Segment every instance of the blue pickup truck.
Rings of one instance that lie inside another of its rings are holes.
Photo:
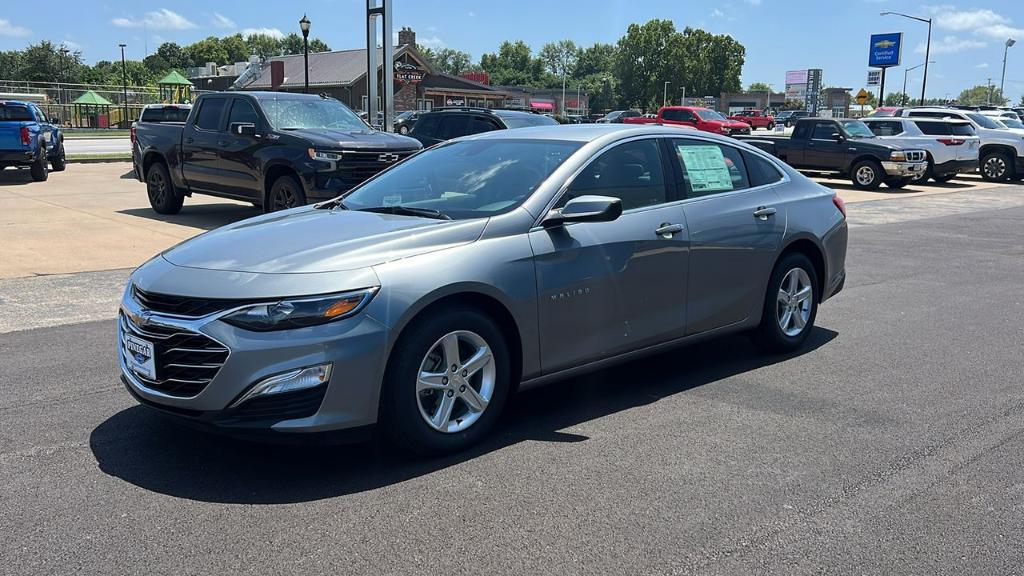
[[[0,102],[0,170],[9,166],[18,167],[29,167],[33,181],[46,181],[50,165],[54,171],[63,171],[66,165],[63,136],[59,126],[48,119],[43,111],[31,102],[6,100]]]

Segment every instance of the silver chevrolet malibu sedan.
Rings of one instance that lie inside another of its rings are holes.
[[[509,395],[519,388],[570,376],[708,337],[747,331],[770,352],[798,349],[812,330],[818,305],[844,287],[847,235],[844,203],[833,193],[749,145],[703,132],[658,126],[579,125],[497,131],[451,141],[408,158],[336,200],[253,218],[211,231],[162,253],[133,272],[121,303],[118,334],[122,380],[137,401],[186,423],[236,435],[303,440],[364,432],[376,425],[400,445],[425,454],[465,449],[491,431]]]

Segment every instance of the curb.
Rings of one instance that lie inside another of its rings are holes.
[[[132,161],[130,157],[124,158],[87,158],[89,157],[80,158],[68,157],[65,162],[69,164],[104,163],[126,162],[129,163]]]

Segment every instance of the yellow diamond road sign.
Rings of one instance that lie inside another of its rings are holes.
[[[870,95],[866,90],[862,88],[856,95],[855,98],[856,102],[860,105],[864,105],[867,101]]]

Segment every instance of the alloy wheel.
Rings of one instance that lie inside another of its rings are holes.
[[[777,295],[777,320],[780,328],[786,336],[795,337],[803,331],[809,320],[813,299],[813,287],[808,273],[802,268],[793,268],[784,275]]]
[[[420,415],[432,429],[445,433],[459,432],[467,429],[478,421],[487,408],[494,394],[496,381],[496,370],[494,356],[486,341],[474,332],[459,330],[445,335],[432,345],[421,363],[415,389]]]
[[[856,178],[858,183],[863,186],[869,186],[875,179],[875,170],[870,166],[865,165],[857,169],[856,174]]]
[[[148,193],[152,202],[157,205],[163,204],[167,191],[167,185],[161,173],[157,170],[153,168],[148,175],[147,182]]]
[[[284,210],[295,207],[297,204],[297,198],[295,192],[289,184],[285,183],[277,187],[272,202],[273,211]]]
[[[985,175],[992,179],[999,179],[1005,177],[1007,168],[1007,165],[1004,159],[1000,156],[991,156],[985,162],[984,167]]]

